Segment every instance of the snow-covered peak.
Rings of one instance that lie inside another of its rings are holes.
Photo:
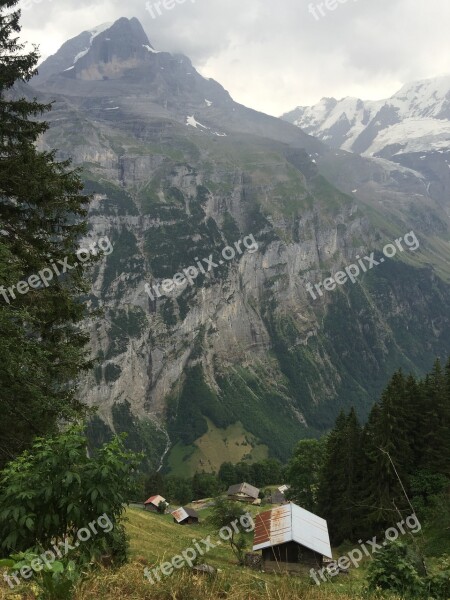
[[[400,116],[421,116],[438,117],[450,99],[450,75],[446,75],[438,78],[427,79],[404,85],[390,100],[400,111]]]
[[[282,117],[333,147],[369,155],[384,155],[390,151],[398,153],[422,151],[450,146],[450,75],[408,83],[389,99],[376,101],[364,101],[358,98],[348,97],[338,100],[331,98],[322,98],[316,105],[308,107],[299,107]]]

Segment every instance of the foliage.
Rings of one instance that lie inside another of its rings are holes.
[[[450,596],[450,558],[447,554],[441,557],[439,572],[430,575],[426,580],[426,584],[429,596],[436,600],[447,600]]]
[[[0,477],[0,551],[4,554],[32,549],[37,551],[50,548],[55,542],[60,542],[64,539],[75,540],[78,531],[97,521],[104,514],[111,526],[99,528],[98,535],[91,535],[88,541],[78,544],[78,555],[88,561],[93,557],[109,555],[113,561],[123,562],[124,543],[120,540],[125,536],[120,524],[124,508],[133,490],[132,476],[141,458],[124,448],[123,439],[117,437],[97,451],[92,457],[88,456],[85,437],[81,426],[73,426],[62,434],[46,438],[37,438],[32,447],[6,466]],[[123,554],[118,556],[117,549]]]
[[[85,316],[85,307],[78,299],[87,289],[85,278],[86,266],[75,258],[79,238],[87,231],[85,222],[88,197],[81,195],[82,183],[77,170],[71,170],[69,161],[56,161],[56,151],[38,151],[36,141],[49,127],[41,118],[52,107],[20,97],[20,87],[13,88],[17,82],[30,81],[39,58],[36,50],[26,53],[18,40],[20,12],[13,10],[19,0],[0,2],[0,213],[2,234],[0,243],[0,334],[2,341],[0,349],[0,468],[31,444],[33,437],[55,431],[59,421],[73,419],[83,413],[83,408],[76,398],[76,382],[78,374],[92,365],[83,350],[88,337],[77,327]],[[30,288],[28,293],[21,294],[13,287],[41,271],[61,264],[67,256],[74,268],[60,277],[54,276],[48,287]],[[14,297],[4,291],[12,288]]]
[[[228,526],[235,520],[239,519],[246,514],[246,512],[241,504],[237,502],[229,500],[222,496],[218,496],[214,501],[214,505],[211,511],[211,514],[209,518],[209,522],[218,529]]]
[[[420,577],[420,565],[407,545],[401,542],[393,542],[376,554],[369,566],[368,580],[369,590],[381,589],[399,593],[408,598],[419,598],[425,600],[447,600],[450,596],[450,563],[447,556],[442,557],[439,571]]]
[[[393,542],[379,552],[375,554],[373,560],[369,566],[368,583],[370,591],[379,588],[392,591],[406,596],[409,598],[421,598],[424,592],[424,584],[419,576],[408,552],[408,546],[401,542]]]
[[[36,600],[71,600],[76,586],[83,576],[82,572],[78,568],[75,562],[64,557],[63,559],[41,564],[42,567],[40,571],[34,572],[33,582],[38,586],[39,592]],[[10,573],[16,572],[25,567],[29,568],[33,561],[39,561],[39,554],[30,551],[20,553],[11,557],[13,559],[8,566],[10,566]]]
[[[294,454],[287,468],[287,481],[291,486],[286,495],[287,499],[291,500],[305,509],[314,512],[317,508],[317,494],[320,474],[323,467],[325,452],[325,439],[320,440],[301,440],[297,445],[294,451]]]
[[[232,550],[238,560],[240,565],[244,565],[244,560],[245,550],[247,546],[247,541],[243,535],[237,535],[231,524],[235,521],[246,515],[246,511],[243,509],[242,505],[237,502],[230,501],[220,495],[215,500],[209,519],[210,523],[219,530],[224,527],[229,527],[232,533],[229,542]]]
[[[401,371],[395,372],[378,402],[374,406],[362,431],[353,410],[349,415],[341,414],[327,439],[324,465],[321,473],[318,492],[318,512],[328,520],[332,542],[339,544],[347,539],[352,540],[380,533],[396,523],[401,515],[406,517],[416,510],[424,523],[434,515],[437,507],[445,506],[449,487],[450,423],[450,360],[445,369],[437,361],[431,373],[419,381],[412,375],[407,377]],[[448,511],[440,510],[443,527],[448,526]]]
[[[129,401],[126,400],[121,403],[115,403],[112,408],[112,418],[114,429],[117,433],[126,433],[125,446],[131,451],[145,454],[144,458],[140,466],[140,470],[151,470],[158,467],[167,444],[167,436],[164,430],[156,423],[148,419],[137,418],[133,413]]]
[[[214,497],[222,491],[220,483],[217,478],[214,474],[206,473],[196,473],[192,480],[192,487],[193,497],[197,499]]]

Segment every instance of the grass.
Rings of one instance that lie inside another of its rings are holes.
[[[188,527],[174,524],[171,515],[157,515],[137,509],[129,509],[127,529],[131,539],[131,562],[116,572],[105,571],[93,576],[78,592],[76,600],[108,600],[112,597],[129,600],[211,600],[221,598],[232,600],[290,600],[297,599],[320,600],[361,600],[368,597],[363,588],[364,569],[353,570],[349,576],[341,578],[334,583],[318,586],[311,584],[308,576],[294,577],[263,573],[238,566],[230,547],[224,542],[210,552],[201,560],[219,570],[215,577],[194,575],[189,569],[183,569],[153,585],[145,579],[143,571],[145,567],[154,568],[193,545],[193,540],[200,540],[210,535],[213,543],[218,539],[217,531],[204,521],[210,511],[200,511],[200,525]],[[251,513],[256,514],[262,508],[248,507]],[[252,538],[251,533],[248,538],[250,544]]]
[[[194,475],[196,471],[217,472],[222,463],[228,461],[234,464],[246,459],[250,463],[263,460],[268,457],[268,448],[258,443],[254,435],[247,432],[240,422],[223,429],[217,427],[207,418],[208,432],[195,441],[191,447],[179,443],[172,449],[168,458],[168,466],[172,475],[185,477]]]
[[[329,583],[317,586],[310,581],[306,571],[304,576],[296,577],[265,573],[238,566],[235,558],[228,544],[224,542],[206,554],[201,560],[218,569],[216,576],[195,575],[188,567],[177,571],[153,585],[144,578],[144,567],[153,568],[194,546],[194,541],[210,536],[213,543],[219,540],[217,531],[206,522],[209,510],[200,511],[200,524],[196,526],[181,526],[174,523],[171,515],[158,515],[134,508],[128,510],[126,527],[130,538],[130,563],[115,571],[103,569],[92,574],[76,591],[74,600],[108,600],[115,598],[122,600],[215,600],[219,598],[230,600],[344,600],[382,599],[401,600],[398,596],[377,594],[370,596],[365,590],[365,564],[359,569],[352,569],[348,576],[342,576]],[[4,585],[0,584],[0,600],[36,600],[35,590],[31,583],[20,594],[7,592]],[[265,507],[249,507],[249,511],[254,515]],[[252,534],[248,534],[248,541],[251,545]]]

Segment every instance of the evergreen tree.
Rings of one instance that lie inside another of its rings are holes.
[[[328,436],[326,443],[324,464],[320,477],[318,492],[318,514],[328,521],[329,532],[333,544],[340,544],[346,537],[346,533],[342,528],[342,514],[350,509],[346,504],[346,458],[343,451],[345,447],[345,440],[347,424],[347,418],[343,411],[336,420],[335,426]]]
[[[325,445],[323,440],[301,440],[297,445],[292,458],[287,469],[287,480],[291,487],[286,494],[286,497],[305,509],[314,512],[317,510],[317,497],[320,473],[324,463]]]
[[[424,440],[424,448],[421,467],[429,472],[442,474],[450,476],[450,466],[449,462],[450,450],[450,399],[449,395],[450,377],[450,368],[449,363],[444,371],[439,360],[437,360],[432,371],[425,381],[425,394],[426,398],[425,409],[422,416],[423,420],[422,433]]]
[[[77,171],[71,170],[69,161],[57,162],[54,151],[39,152],[36,147],[37,138],[49,127],[40,117],[51,107],[19,96],[27,91],[26,83],[32,77],[38,58],[36,50],[26,53],[18,40],[20,11],[13,11],[18,0],[0,0],[0,334],[2,341],[0,352],[0,467],[28,446],[34,436],[54,431],[59,420],[74,418],[83,411],[75,396],[76,380],[81,370],[90,366],[84,354],[86,339],[77,326],[84,317],[84,307],[78,298],[86,289],[83,277],[83,264],[75,259],[78,238],[86,229],[84,221],[88,199],[81,195],[82,185]],[[48,287],[31,287],[27,293],[21,294],[16,285],[45,268],[63,267],[66,257],[77,266],[61,277],[54,277]]]
[[[236,473],[235,466],[230,462],[224,462],[220,467],[218,476],[220,481],[222,482],[224,488],[228,489],[232,485],[236,483]]]
[[[407,475],[412,463],[410,440],[408,434],[411,422],[408,413],[406,390],[406,379],[400,370],[392,378],[383,394],[378,407],[372,411],[365,437],[366,446],[365,448],[368,464],[366,469],[368,484],[365,491],[365,503],[368,509],[368,522],[373,530],[380,530],[391,524],[393,520],[399,516],[399,511],[408,505],[400,482],[407,484]]]
[[[360,519],[361,509],[360,502],[362,494],[361,482],[362,478],[362,451],[361,447],[362,433],[362,429],[354,409],[352,408],[347,418],[345,430],[345,436],[344,445],[342,450],[345,463],[345,487],[343,499],[343,503],[347,509],[342,512],[340,525],[343,538],[353,540],[357,538],[360,527]]]

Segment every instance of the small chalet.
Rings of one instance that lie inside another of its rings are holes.
[[[268,502],[272,504],[284,504],[288,502],[287,498],[286,500],[285,492],[289,490],[291,486],[287,485],[283,485],[279,487],[268,497]]]
[[[145,510],[153,512],[158,512],[159,510],[159,506],[161,502],[165,503],[167,501],[163,497],[159,495],[154,495],[156,496],[151,496],[144,504],[144,506]]]
[[[268,499],[269,503],[274,504],[285,504],[288,502],[285,496],[281,491],[277,490],[270,495]]]
[[[199,519],[198,514],[194,509],[181,507],[171,513],[173,517],[175,522],[181,525],[190,525],[199,523]]]
[[[302,508],[292,503],[258,514],[255,519],[254,543],[253,551],[262,550],[262,568],[266,571],[282,571],[297,572],[302,571],[304,567],[311,568],[321,567],[324,557],[332,559],[332,555],[327,524],[325,520]]]
[[[231,500],[258,504],[260,490],[253,486],[244,482],[244,483],[239,484],[231,486],[230,487],[227,492],[227,496],[229,500]]]

